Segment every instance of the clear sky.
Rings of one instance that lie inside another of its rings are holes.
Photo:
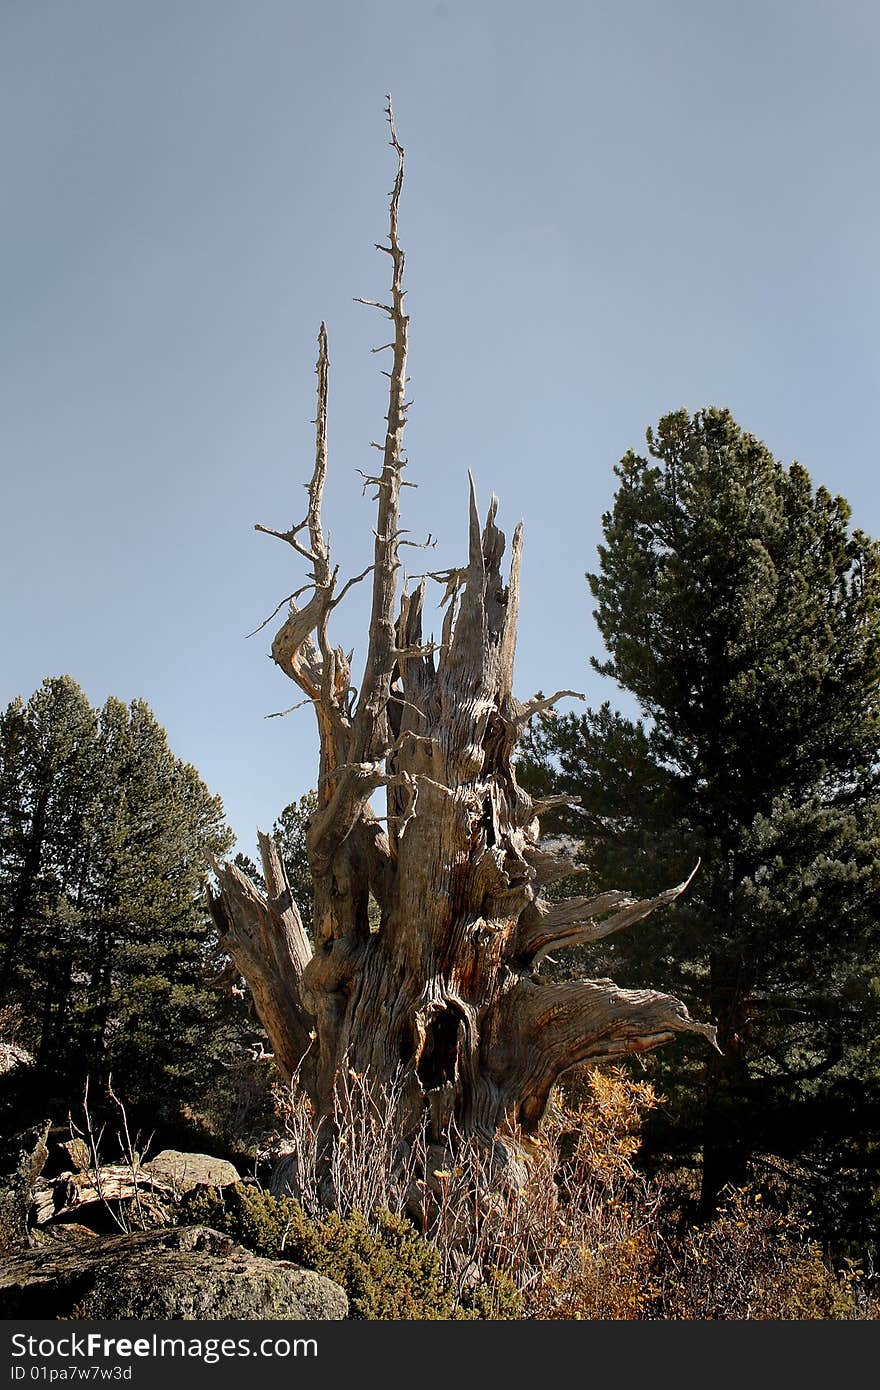
[[[297,0],[0,0],[0,449],[0,702],[31,693],[45,675],[71,672],[92,700],[143,697],[223,802],[244,847],[314,780],[315,738],[310,709],[267,721],[297,695],[266,656],[272,629],[244,638],[303,577],[292,550],[253,531],[254,521],[282,528],[300,518],[313,446],[315,336],[326,318],[331,352],[329,527],[343,577],[369,563],[373,515],[354,470],[371,470],[386,408],[377,345],[385,322],[352,297],[382,297],[389,266],[372,248],[383,234],[394,164],[381,114],[390,89],[408,161],[400,233],[408,254],[412,394],[406,524],[439,537],[430,560],[412,551],[413,569],[462,563],[466,534],[466,468],[473,468],[482,505],[497,490],[502,527],[527,523],[517,681],[520,695],[567,686],[614,699],[615,689],[588,670],[588,654],[600,651],[583,572],[593,566],[601,514],[613,497],[613,465],[665,411],[728,404],[741,424],[850,499],[858,525],[880,534],[880,492],[875,461],[880,223],[880,7],[851,0],[510,0],[303,3]],[[360,645],[366,595],[354,590],[336,632],[344,646]]]

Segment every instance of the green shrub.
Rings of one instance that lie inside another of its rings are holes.
[[[205,1224],[224,1232],[244,1246],[265,1257],[287,1259],[325,1275],[341,1285],[349,1297],[352,1317],[374,1320],[441,1320],[456,1317],[453,1293],[442,1281],[439,1252],[405,1219],[387,1212],[378,1213],[371,1224],[358,1212],[345,1219],[331,1212],[320,1223],[309,1223],[297,1202],[289,1197],[274,1197],[256,1187],[244,1185],[222,1190],[204,1189],[183,1200],[181,1222]],[[491,1286],[483,1300],[472,1299],[470,1316],[486,1316],[476,1309],[493,1303]],[[500,1285],[494,1302],[501,1299]]]
[[[514,1320],[523,1318],[523,1297],[510,1276],[503,1270],[492,1268],[486,1274],[483,1280],[465,1293],[453,1316],[461,1320]]]

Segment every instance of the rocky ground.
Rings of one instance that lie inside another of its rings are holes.
[[[260,1258],[208,1226],[178,1226],[176,1210],[182,1198],[199,1186],[221,1189],[242,1182],[233,1164],[208,1155],[167,1149],[143,1164],[135,1153],[127,1163],[100,1164],[81,1137],[54,1134],[49,1119],[0,1141],[0,1318],[184,1319],[345,1319],[349,1303],[343,1290],[331,1280],[286,1261]],[[11,1059],[13,1066],[27,1065],[27,1056]]]

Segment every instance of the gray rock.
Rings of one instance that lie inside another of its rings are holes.
[[[176,1195],[180,1196],[200,1185],[218,1187],[239,1183],[241,1178],[233,1163],[204,1154],[169,1150],[162,1150],[155,1158],[143,1165],[144,1171],[168,1184]]]
[[[287,1262],[260,1258],[234,1244],[229,1238],[204,1226],[137,1233],[79,1243],[48,1245],[18,1253],[0,1262],[0,1318],[52,1318],[192,1320],[245,1319],[339,1320],[347,1316],[348,1304],[344,1290],[327,1278]]]

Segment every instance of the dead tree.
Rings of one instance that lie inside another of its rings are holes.
[[[318,808],[308,828],[307,845],[314,883],[314,943],[307,939],[277,851],[269,837],[259,837],[266,889],[262,894],[232,863],[218,866],[219,892],[211,902],[224,947],[249,985],[282,1075],[299,1077],[319,1115],[332,1115],[337,1077],[351,1069],[401,1094],[404,1126],[427,1125],[441,1144],[450,1130],[503,1145],[505,1133],[537,1128],[557,1077],[577,1064],[647,1051],[688,1030],[714,1041],[714,1029],[691,1019],[682,1002],[661,993],[623,990],[605,978],[558,982],[541,978],[538,966],[548,951],[598,939],[638,921],[682,892],[686,883],[641,902],[619,891],[551,903],[541,890],[584,869],[539,847],[540,819],[553,803],[533,801],[517,783],[513,751],[528,720],[571,691],[522,704],[512,693],[523,527],[515,529],[506,582],[501,571],[506,539],[497,526],[495,497],[482,524],[471,479],[467,563],[426,577],[445,584],[441,641],[422,638],[425,578],[410,591],[401,582],[401,522],[409,317],[405,310],[404,257],[397,230],[404,161],[389,100],[387,116],[397,162],[387,243],[378,247],[391,261],[389,302],[375,304],[391,324],[389,404],[380,471],[368,477],[378,505],[373,564],[341,586],[321,521],[327,463],[328,350],[324,325],[319,335],[315,462],[304,520],[283,532],[257,527],[287,543],[310,567],[308,584],[290,599],[288,615],[271,645],[274,661],[314,706],[320,739]],[[349,658],[329,640],[330,616],[353,584],[368,578],[373,590],[365,668],[359,691],[353,686]],[[377,818],[370,797],[383,788],[388,815]]]

